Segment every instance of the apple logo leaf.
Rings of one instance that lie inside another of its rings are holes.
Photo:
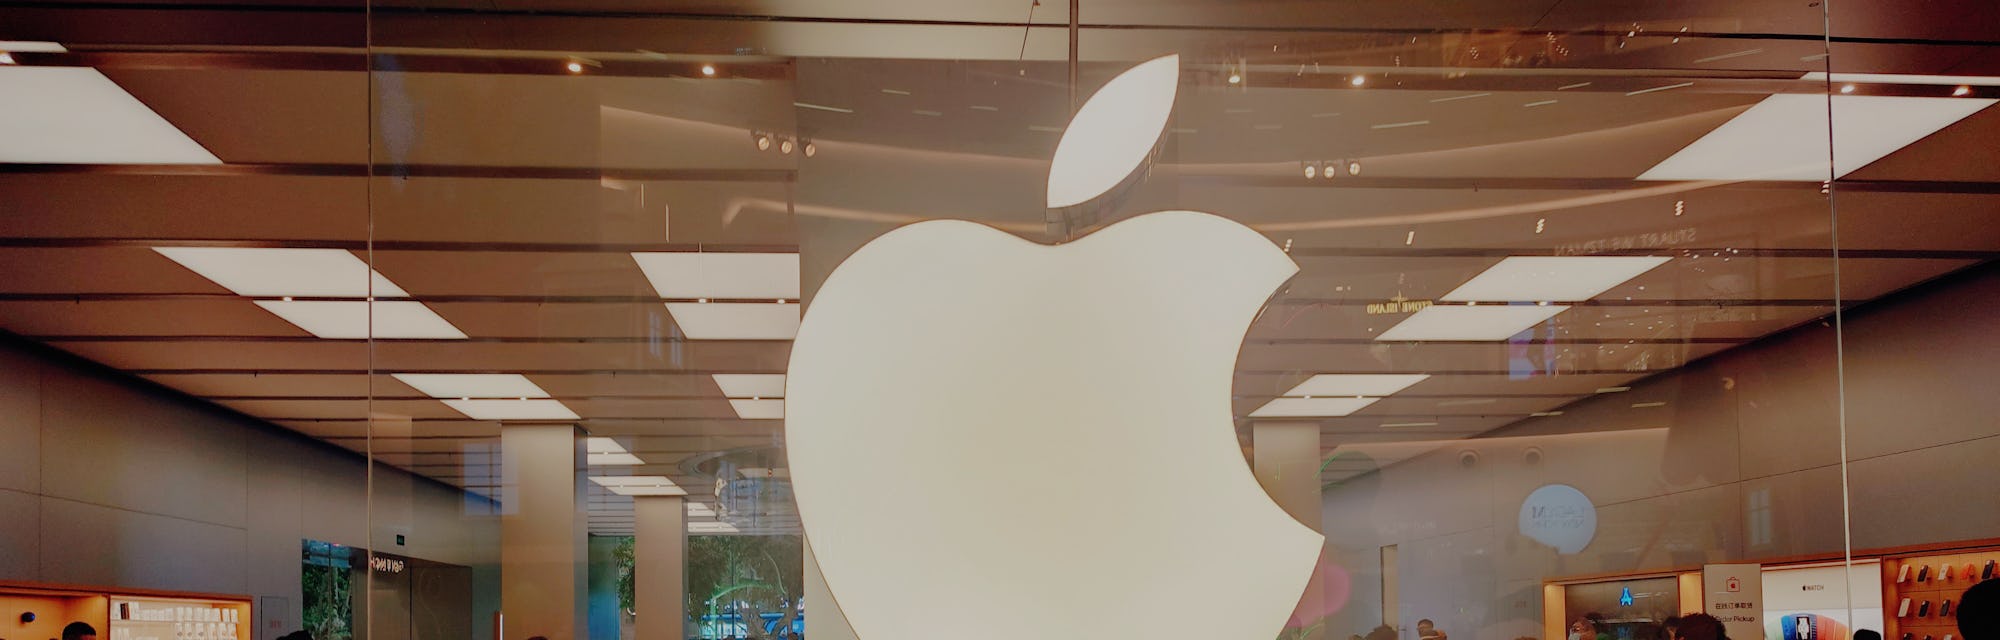
[[[1108,82],[1077,112],[1063,134],[1052,159],[1047,188],[1047,206],[1052,209],[1073,206],[1094,199],[1119,184],[1143,163],[1161,137],[1174,105],[1179,76],[1178,55],[1169,55],[1137,65]]]
[[[1257,312],[1298,267],[1265,236],[1239,223],[1204,212],[1165,211],[1137,215],[1062,245],[1041,245],[972,221],[932,220],[899,227],[863,245],[832,271],[805,312],[788,363],[785,442],[801,524],[837,608],[862,640],[927,640],[943,633],[970,640],[1145,638],[1152,640],[1270,640],[1284,628],[1316,566],[1324,538],[1276,506],[1245,465],[1233,426],[1230,396],[1237,354]],[[1129,71],[1165,84],[1141,110],[1170,110],[1176,61],[1169,56]],[[1128,133],[1116,142],[1124,164],[1088,163],[1129,172],[1148,151]],[[1106,96],[1099,94],[1072,123],[1062,145],[1101,139],[1083,120]],[[1122,179],[1099,179],[1086,200]],[[1103,90],[1130,86],[1122,75]],[[1156,137],[1165,117],[1160,115],[1147,135]]]

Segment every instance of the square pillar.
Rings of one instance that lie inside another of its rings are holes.
[[[575,426],[567,424],[503,424],[501,432],[502,475],[501,556],[502,640],[520,640],[541,635],[553,640],[584,640],[589,637],[586,617],[588,573],[586,500],[583,496],[582,476],[586,466],[582,437]]]
[[[686,581],[688,549],[686,503],[683,496],[635,496],[634,501],[634,595],[636,640],[686,640]]]
[[[1301,523],[1315,531],[1323,530],[1322,519],[1320,425],[1316,422],[1261,422],[1252,424],[1252,460],[1253,474],[1275,503]],[[1319,566],[1315,568],[1287,630],[1288,637],[1316,640],[1328,637],[1324,626],[1324,618],[1328,613],[1324,595],[1324,569],[1327,553],[1323,546],[1320,555]],[[1308,633],[1296,635],[1301,628]]]

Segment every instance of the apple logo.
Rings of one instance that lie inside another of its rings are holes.
[[[1259,308],[1298,267],[1265,237],[1240,224],[1204,212],[1172,211],[1138,215],[1061,246],[1040,245],[974,222],[941,220],[907,224],[870,241],[834,269],[806,310],[788,368],[786,443],[802,525],[834,599],[861,640],[1080,638],[1270,640],[1285,626],[1317,562],[1324,538],[1283,512],[1253,478],[1234,434],[1229,400],[1237,351]],[[1143,63],[1112,80],[1080,110],[1058,145],[1049,183],[1050,207],[1086,202],[1118,184],[1144,160],[1163,130],[1178,86],[1178,59],[1170,56]]]

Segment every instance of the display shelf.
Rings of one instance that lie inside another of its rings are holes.
[[[1885,559],[1882,565],[1886,640],[1961,640],[1957,626],[1957,606],[1967,588],[1984,580],[2000,577],[2000,549],[1990,549]]]
[[[249,640],[249,608],[246,602],[217,600],[112,596],[110,600],[109,640]]]

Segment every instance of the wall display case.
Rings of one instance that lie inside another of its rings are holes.
[[[109,600],[109,640],[250,640],[249,603],[240,601],[113,596]]]
[[[60,637],[62,628],[73,622],[86,622],[96,629],[101,640],[251,640],[252,632],[251,602],[247,596],[168,592],[29,583],[0,582],[0,607],[4,607],[10,619],[0,626],[0,640],[52,640]]]
[[[1888,558],[1882,564],[1883,599],[1886,622],[1884,635],[1887,640],[1960,640],[1957,624],[1957,606],[1968,587],[2000,576],[2000,548],[1989,547],[1978,550]]]

